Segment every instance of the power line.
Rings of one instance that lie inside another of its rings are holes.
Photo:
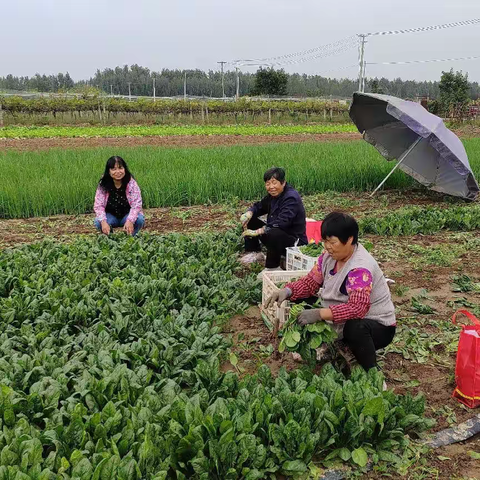
[[[365,83],[365,73],[366,65],[377,65],[381,64],[386,65],[422,63],[475,59],[480,57],[467,57],[456,59],[447,59],[420,61],[394,62],[378,63],[366,63],[365,56],[366,37],[381,36],[428,32],[452,28],[476,25],[480,24],[480,18],[438,25],[397,30],[375,32],[351,36],[332,43],[310,49],[278,56],[255,59],[247,59],[237,60],[230,62],[236,69],[238,78],[238,68],[242,66],[267,66],[271,67],[276,66],[287,66],[341,54],[359,44],[359,90],[363,91]],[[361,41],[357,44],[356,37]]]
[[[319,56],[328,56],[335,53],[338,49],[351,48],[356,39],[356,35],[354,35],[329,44],[298,52],[272,57],[252,59],[246,59],[236,60],[230,63],[235,65],[246,66],[271,65],[280,65],[292,62],[293,63],[297,63],[294,59],[297,57],[304,57],[309,55],[313,58],[319,58]]]
[[[335,42],[309,49],[284,55],[254,59],[246,59],[236,60],[230,63],[237,66],[260,66],[289,65],[297,63],[301,63],[341,53],[351,48],[357,37],[382,36],[391,35],[426,32],[458,27],[475,25],[480,23],[480,19],[469,20],[439,25],[397,30],[375,32],[350,36]],[[296,57],[302,57],[297,60]]]
[[[402,61],[386,62],[382,62],[366,63],[369,65],[402,65],[413,64],[434,63],[439,62],[456,61],[469,60],[480,59],[480,56],[471,56],[467,57],[463,57],[453,58],[442,59],[420,60]]]
[[[364,92],[365,66],[365,47],[366,43],[365,38],[373,36],[380,36],[404,34],[412,33],[427,32],[446,29],[449,28],[477,25],[480,23],[480,19],[472,19],[464,21],[456,22],[433,26],[422,27],[400,30],[395,30],[363,34],[358,35],[360,41],[359,54],[359,91]]]
[[[273,62],[269,63],[265,62],[261,62],[254,60],[246,60],[242,63],[237,63],[236,66],[255,66],[259,67],[260,66],[279,67],[293,65],[327,57],[334,56],[341,54],[347,51],[356,47],[356,42],[352,41],[351,43],[343,45],[334,50],[319,53],[308,57],[300,58],[282,62]]]
[[[343,53],[357,46],[356,40],[353,37],[351,42],[343,45],[333,50],[318,53],[318,54],[305,57],[294,60],[287,61],[282,63],[277,63],[277,65],[283,66],[296,64],[310,61],[331,56],[335,56]]]
[[[370,33],[364,34],[367,36],[377,36],[394,35],[412,33],[426,32],[457,27],[474,25],[480,23],[480,19],[472,19],[469,20],[451,23],[433,26],[413,28],[409,29],[397,30],[393,30],[380,32]]]
[[[356,35],[351,36],[332,43],[310,49],[302,51],[289,54],[261,59],[259,61],[265,62],[269,62],[273,61],[275,62],[279,61],[286,60],[297,57],[302,57],[313,54],[317,52],[327,53],[330,50],[335,50],[342,47],[346,44],[349,44],[356,40]]]

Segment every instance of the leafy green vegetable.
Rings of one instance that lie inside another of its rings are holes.
[[[277,473],[299,475],[310,471],[313,458],[326,459],[333,451],[338,459],[364,464],[362,450],[402,450],[406,444],[405,433],[426,430],[432,423],[423,417],[424,397],[399,396],[382,390],[383,374],[373,371],[354,370],[349,380],[326,364],[318,376],[309,372],[280,370],[276,378],[265,365],[255,374],[239,378],[234,372],[222,372],[219,360],[228,358],[228,345],[217,327],[233,314],[260,300],[255,274],[240,279],[237,262],[238,234],[231,232],[221,236],[200,235],[193,238],[179,235],[80,239],[68,245],[46,242],[0,253],[0,479],[167,479],[261,479]],[[292,329],[288,339],[289,346],[324,335],[317,323],[302,332]]]
[[[281,353],[287,350],[293,352],[298,352],[307,363],[314,365],[316,360],[316,349],[323,343],[332,343],[337,336],[336,332],[325,322],[319,322],[302,327],[297,324],[298,315],[306,308],[311,306],[305,303],[291,305],[288,319],[282,327],[279,332],[282,338],[279,344],[279,352]]]
[[[316,257],[320,256],[323,252],[324,248],[322,243],[314,244],[316,243],[310,243],[307,245],[299,247],[300,251],[304,254],[309,256]]]
[[[473,280],[466,274],[463,274],[458,276],[454,276],[453,279],[452,292],[465,292],[476,291],[476,292],[480,291],[480,283]]]
[[[361,467],[365,467],[368,461],[368,457],[366,451],[362,448],[361,447],[356,449],[352,452],[352,458],[355,463]]]

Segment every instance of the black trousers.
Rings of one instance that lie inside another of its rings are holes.
[[[391,343],[395,335],[396,327],[383,325],[376,321],[368,319],[353,319],[346,322],[343,330],[344,340],[351,350],[359,364],[366,370],[376,366],[376,350],[386,347]]]
[[[266,247],[267,253],[265,267],[268,268],[275,268],[280,266],[281,256],[286,254],[286,248],[294,245],[296,241],[295,237],[290,235],[278,228],[271,228],[266,234],[256,237],[245,237],[245,252],[256,252],[261,251],[261,243]],[[247,224],[247,228],[255,230],[264,227],[265,223],[257,218],[253,217]]]

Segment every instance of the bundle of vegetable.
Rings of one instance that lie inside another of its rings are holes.
[[[310,243],[310,244],[303,246],[299,248],[302,253],[309,256],[316,257],[320,256],[323,252],[324,248],[322,243],[314,244],[316,243]]]
[[[297,324],[297,319],[300,314],[305,308],[311,306],[305,303],[291,305],[290,311],[288,319],[282,327],[279,333],[283,336],[279,346],[280,354],[286,350],[293,352],[298,352],[307,363],[314,364],[316,359],[316,349],[323,343],[332,343],[338,335],[326,322],[320,321],[314,324],[310,324],[303,327]]]

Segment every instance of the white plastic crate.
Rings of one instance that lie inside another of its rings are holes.
[[[264,272],[262,278],[263,276],[262,300],[261,311],[266,318],[267,326],[273,330],[277,330],[287,321],[290,309],[290,305],[288,301],[283,302],[280,306],[276,303],[268,308],[265,307],[266,300],[276,291],[280,290],[278,285],[285,282],[291,282],[303,277],[309,273],[309,270],[298,270],[296,271],[278,271]],[[270,324],[268,326],[267,320]]]
[[[310,271],[314,266],[318,259],[318,257],[314,257],[303,254],[298,247],[287,247],[286,252],[286,270],[289,271],[307,270]]]

